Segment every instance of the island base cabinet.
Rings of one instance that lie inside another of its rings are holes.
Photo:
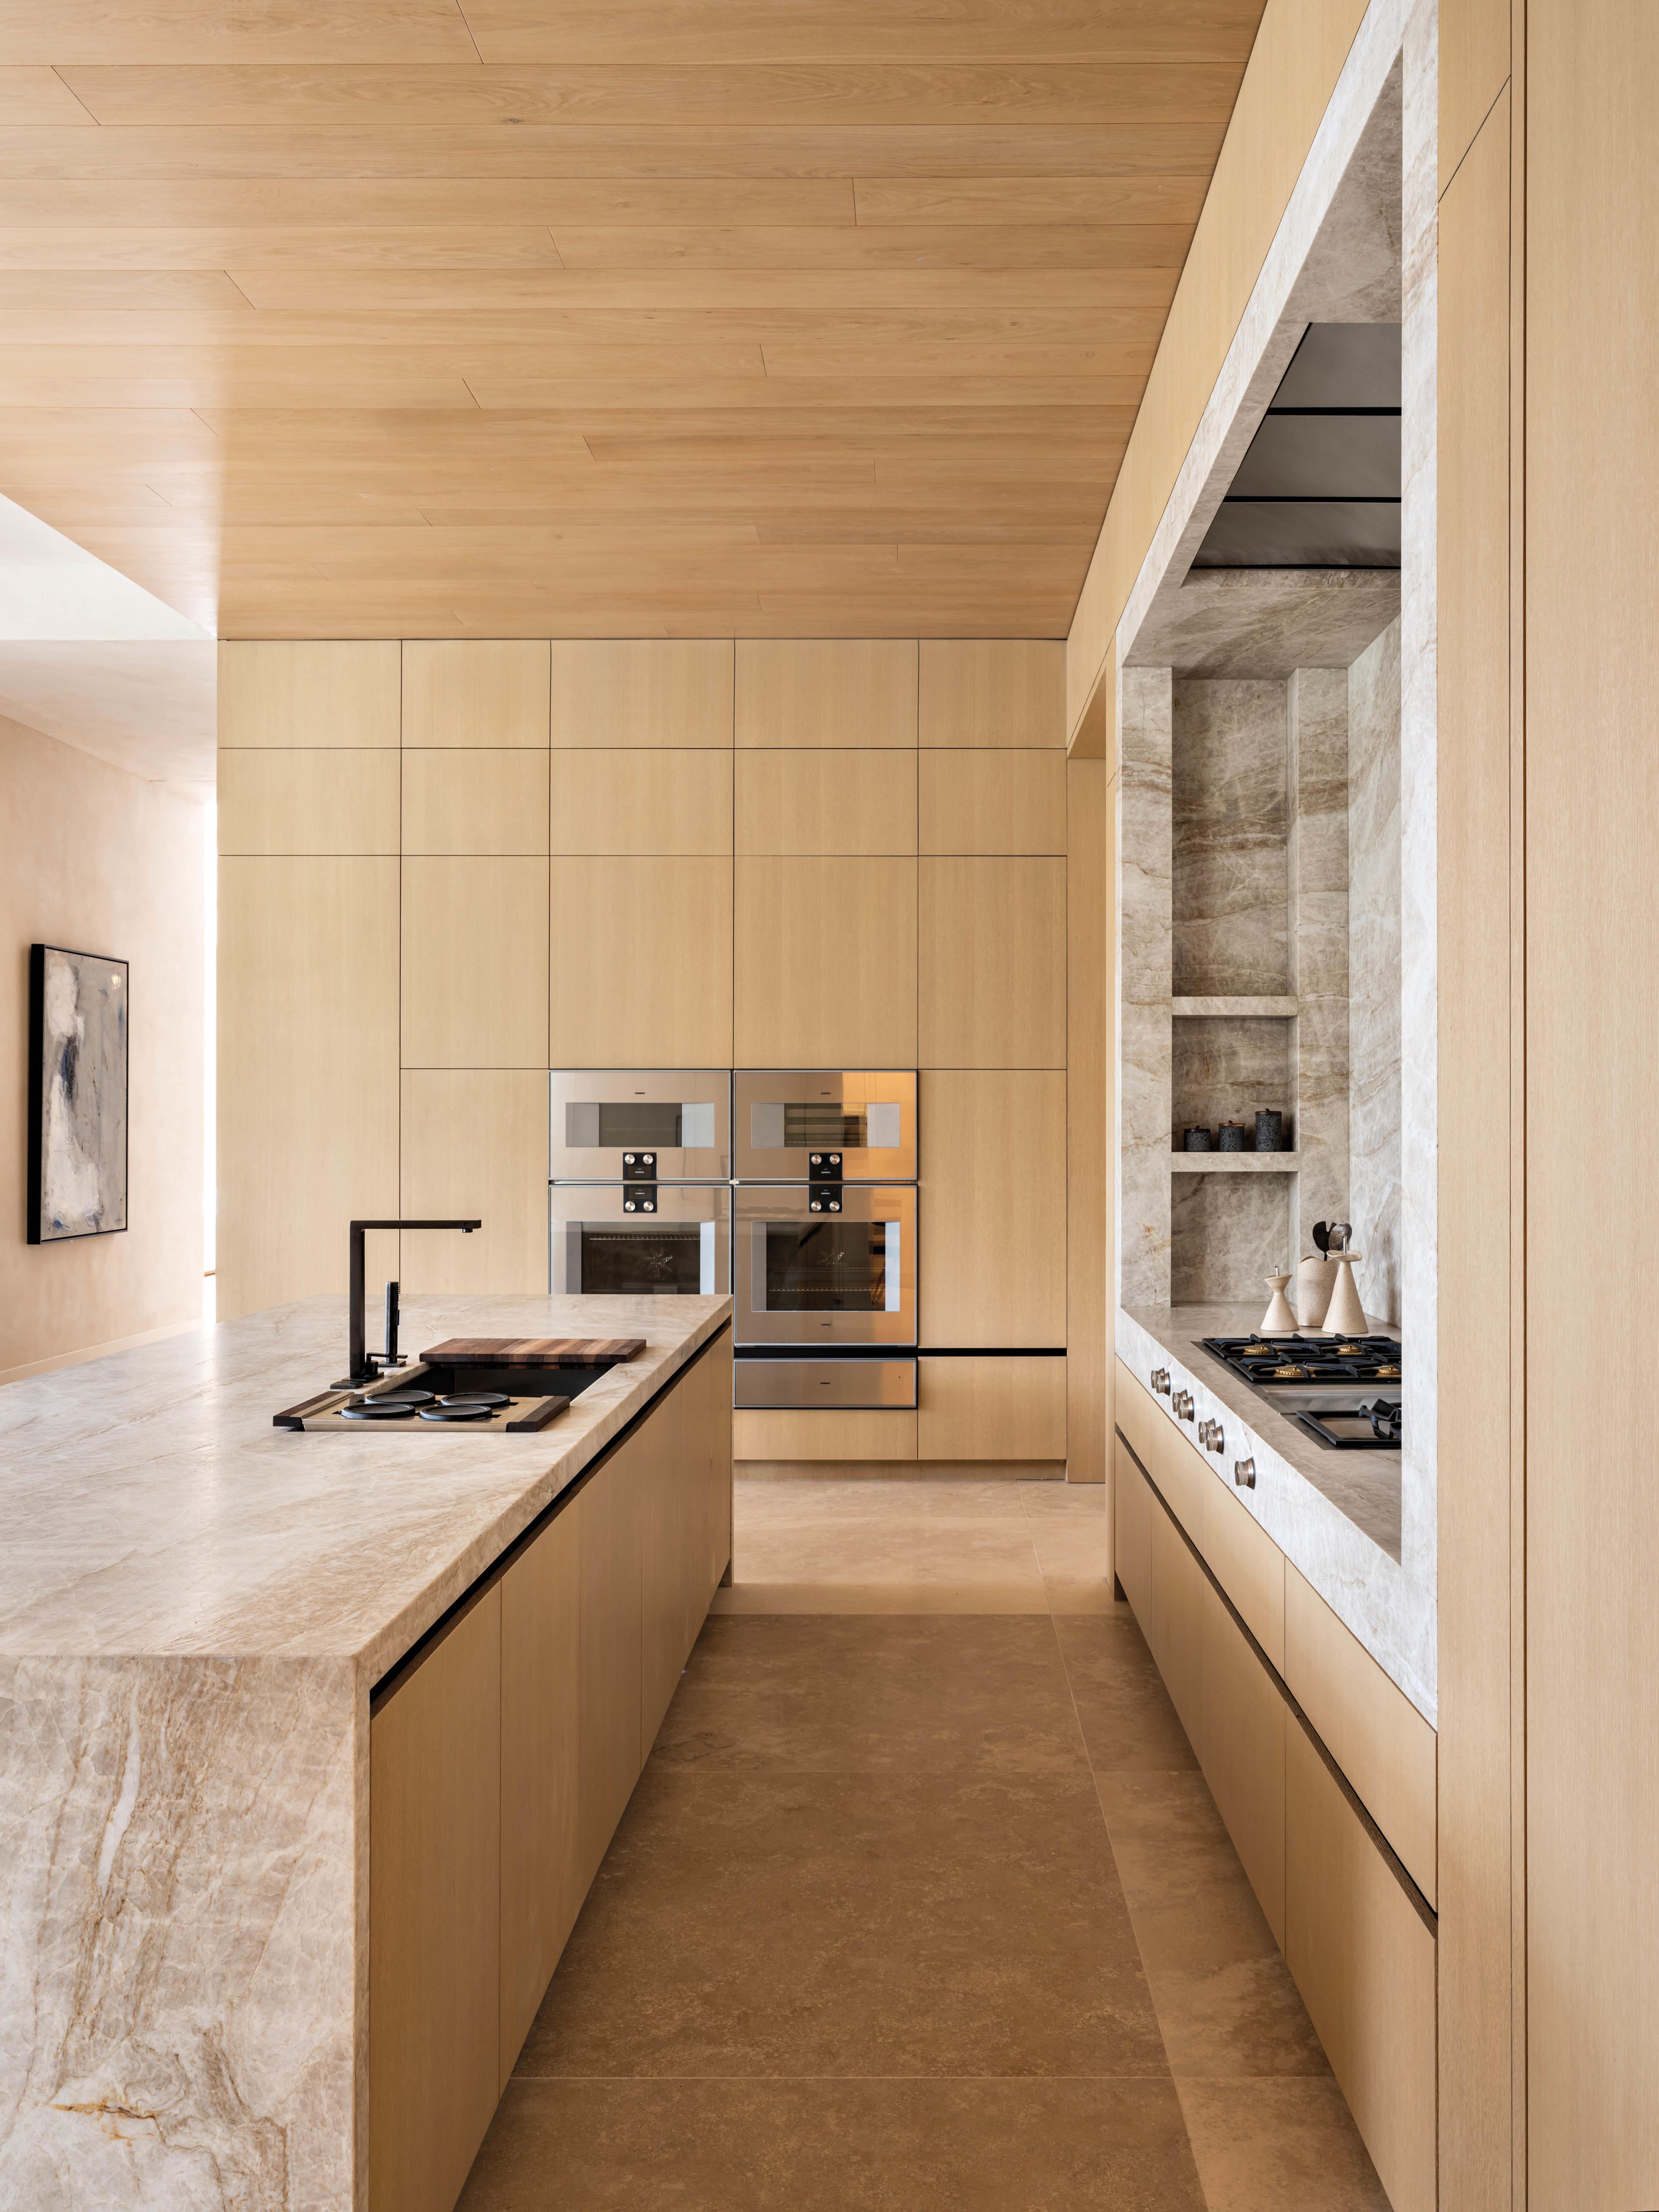
[[[581,1491],[572,1510],[578,1522],[580,1551],[579,1889],[585,1897],[638,1778],[641,1765],[641,1534],[648,1492],[656,1475],[655,1429],[660,1413],[622,1446]]]
[[[459,1617],[370,1717],[370,1925],[368,2111],[370,2212],[450,2212],[495,2112],[499,2095],[501,1638],[501,1591],[497,1584]]]
[[[1277,1944],[1285,1947],[1285,1741],[1287,1714],[1284,1700],[1226,1607],[1206,1583],[1201,1664],[1201,1728],[1197,1749],[1203,1771]]]
[[[1436,1942],[1344,1790],[1300,1724],[1285,1731],[1285,1959],[1395,2212],[1432,2212],[1436,2203]]]

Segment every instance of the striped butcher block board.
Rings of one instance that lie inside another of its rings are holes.
[[[550,1367],[553,1366],[590,1367],[626,1363],[647,1348],[644,1338],[633,1337],[605,1339],[451,1339],[424,1350],[419,1356],[423,1362],[456,1366],[473,1364],[496,1366]]]

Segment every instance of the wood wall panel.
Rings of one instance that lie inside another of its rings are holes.
[[[731,752],[704,750],[556,750],[551,760],[550,837],[553,852],[564,854],[727,855],[732,849],[732,769]]]
[[[1653,512],[1659,485],[1659,298],[1653,281],[1659,210],[1651,139],[1659,83],[1659,15],[1637,0],[1530,0],[1525,15],[1525,392],[1524,746],[1525,1143],[1524,1170],[1527,2175],[1531,2212],[1591,2212],[1659,2203],[1658,1889],[1652,1875],[1659,1811],[1659,1674],[1653,1663],[1659,1539],[1644,1445],[1650,1360],[1622,1389],[1597,1370],[1595,1280],[1607,1261],[1587,1227],[1610,1212],[1623,1229],[1616,1260],[1626,1310],[1642,1311],[1656,1266],[1648,1231],[1659,1191],[1648,1124],[1659,1083],[1659,1035],[1654,1018],[1659,885],[1651,859],[1659,786],[1650,708],[1659,676]],[[1569,1098],[1582,1143],[1562,1145],[1554,1109]]]
[[[500,2084],[503,2091],[583,1900],[577,1880],[580,1856],[578,1798],[580,1769],[580,1551],[579,1517],[568,1510],[557,1515],[502,1576],[501,1583],[501,1723]]]
[[[738,1408],[733,1415],[733,1451],[739,1460],[776,1462],[914,1462],[918,1455],[918,1418],[915,1409],[803,1409]]]
[[[372,1716],[369,1742],[368,2202],[374,2212],[451,2212],[494,2112],[500,2089],[500,1923],[501,1700],[501,1597],[497,1585],[459,1617]]]
[[[343,1292],[347,1285],[349,1219],[396,1212],[398,1143],[398,862],[393,858],[227,858],[220,863],[218,973],[218,1315],[222,1320],[320,1291]],[[395,1237],[369,1239],[368,1278],[396,1273]],[[352,1018],[339,1018],[343,993]]]
[[[329,750],[226,750],[220,753],[217,783],[219,851],[227,854],[385,854],[399,850],[399,811],[397,755],[386,750],[341,749]]]
[[[1056,640],[924,640],[921,642],[919,743],[926,747],[1065,748],[1065,647]]]
[[[406,750],[402,758],[403,849],[406,854],[545,854],[549,846],[549,756],[545,750],[479,749],[465,750]]]
[[[1111,1209],[1115,1178],[1109,1170],[1115,1137],[1109,1109],[1110,1042],[1115,995],[1114,841],[1106,835],[1110,791],[1104,763],[1081,760],[1066,763],[1067,844],[1067,1207],[1068,1480],[1103,1482],[1109,1479],[1115,1362],[1109,1340],[1114,1244]],[[1108,1512],[1109,1577],[1112,1514]],[[1047,772],[1047,757],[1033,757]]]
[[[1062,1068],[1066,1060],[1066,861],[1054,859],[929,858],[919,863],[917,933],[920,1065],[937,1068]]]
[[[1395,2212],[1434,2212],[1436,2194],[1435,1941],[1304,1730],[1291,1718],[1285,1727],[1286,1960]]]
[[[1511,1605],[1519,1583],[1513,1532],[1513,1290],[1511,1036],[1512,1003],[1510,619],[1510,101],[1503,96],[1444,192],[1438,226],[1437,771],[1439,1372],[1437,1438],[1439,1570],[1448,1597],[1438,1617],[1438,1874],[1442,2198],[1480,2212],[1510,2212],[1516,2030],[1513,1706],[1519,1688],[1511,1659]],[[1469,63],[1479,57],[1468,8],[1444,18]],[[1443,74],[1443,162],[1452,87]]]
[[[545,749],[549,743],[549,646],[544,640],[495,641],[408,640],[402,647],[402,743],[405,747],[465,747]]]
[[[479,1218],[483,1226],[472,1234],[404,1232],[400,1238],[401,1280],[405,1291],[545,1295],[549,1286],[548,1164],[548,1086],[544,1070],[486,1068],[405,1070],[401,1083],[400,1210],[405,1218]]]
[[[736,755],[735,842],[738,854],[757,855],[913,856],[917,849],[917,757],[908,750],[748,750]]]
[[[547,1068],[549,862],[529,857],[410,857],[402,863],[401,1054],[404,1067]]]
[[[734,646],[729,638],[553,641],[551,647],[551,742],[556,748],[729,748],[732,743]]]
[[[919,1364],[918,1455],[929,1460],[1055,1461],[1067,1458],[1067,1362],[1064,1358],[923,1358]]]
[[[1437,16],[1439,190],[1443,195],[1510,76],[1512,0],[1440,0]]]
[[[552,862],[550,908],[551,1005],[549,1035],[552,1065],[578,1067],[705,1067],[732,1065],[732,863],[720,858],[560,858]]]
[[[736,862],[735,1066],[746,1066],[915,1067],[917,1064],[916,862],[900,859],[744,858]]]
[[[1066,764],[1058,753],[939,749],[919,753],[919,850],[928,854],[988,855],[1065,854],[1067,849]]]
[[[218,726],[221,748],[396,748],[399,743],[400,652],[396,641],[350,642],[301,639],[297,641],[222,641],[218,649]]]
[[[923,1072],[918,1103],[925,1148],[919,1223],[921,1342],[939,1346],[1060,1346],[1066,1341],[1066,1077],[1062,1072]]]
[[[912,639],[738,639],[736,649],[736,744],[766,750],[794,746],[914,747],[917,741],[917,646]]]

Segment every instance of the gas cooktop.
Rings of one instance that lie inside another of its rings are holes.
[[[1347,1337],[1301,1330],[1284,1335],[1205,1338],[1200,1346],[1328,1449],[1398,1449],[1401,1444],[1402,1352],[1399,1340],[1379,1333]]]

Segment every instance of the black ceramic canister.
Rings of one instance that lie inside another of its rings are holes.
[[[1246,1131],[1243,1124],[1224,1122],[1220,1127],[1218,1135],[1218,1150],[1224,1152],[1242,1152],[1246,1150]]]
[[[1279,1109],[1260,1109],[1256,1112],[1255,1125],[1255,1148],[1259,1152],[1278,1152],[1283,1149],[1283,1114]]]
[[[1207,1152],[1212,1149],[1211,1133],[1207,1127],[1186,1127],[1183,1136],[1183,1149],[1188,1152]]]

